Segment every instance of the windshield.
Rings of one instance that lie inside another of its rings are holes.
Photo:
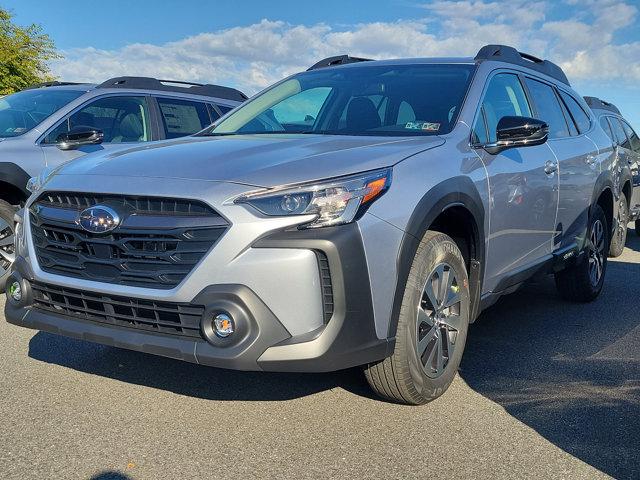
[[[29,131],[62,107],[80,96],[86,92],[69,90],[34,89],[19,92],[0,99],[0,138],[15,137],[23,134]]]
[[[472,76],[475,66],[464,64],[414,64],[410,65],[378,65],[323,69],[298,74],[274,86],[238,108],[230,115],[203,133],[208,135],[302,133],[308,134],[371,135],[404,136],[409,135],[436,135],[450,132],[453,128]]]

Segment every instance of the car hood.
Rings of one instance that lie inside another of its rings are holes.
[[[254,186],[269,187],[344,175],[391,166],[412,155],[444,144],[444,139],[437,137],[367,137],[316,135],[236,135],[216,137],[193,137],[152,144],[141,145],[123,150],[91,154],[69,163],[59,171],[59,175],[85,175],[168,178],[241,183]]]

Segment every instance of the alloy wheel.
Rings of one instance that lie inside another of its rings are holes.
[[[589,273],[591,283],[594,287],[598,285],[603,274],[605,258],[605,248],[606,244],[605,237],[605,230],[602,221],[598,219],[592,224],[590,233],[588,249]]]
[[[426,375],[431,378],[437,378],[444,372],[455,351],[458,332],[462,328],[460,288],[461,284],[455,270],[448,263],[441,263],[436,266],[429,276],[423,290],[421,301],[418,307],[417,318],[416,346],[419,359]]]
[[[6,274],[15,260],[14,240],[15,238],[13,227],[5,219],[0,218],[0,278]]]

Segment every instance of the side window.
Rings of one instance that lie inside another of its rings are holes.
[[[157,99],[160,110],[162,114],[163,124],[166,138],[171,139],[193,134],[198,132],[206,127],[211,123],[206,104],[201,102],[191,101],[179,99],[158,97]]]
[[[591,126],[591,122],[589,117],[580,105],[572,96],[565,92],[559,91],[562,98],[566,106],[569,110],[571,115],[577,127],[580,134],[587,132]]]
[[[484,107],[481,108],[472,133],[472,144],[477,145],[483,145],[489,143],[485,122],[485,118]]]
[[[568,110],[563,101],[560,101],[559,103],[561,107],[564,117],[567,121],[566,123],[567,123],[569,130],[571,136],[578,136],[579,132],[577,126]]]
[[[537,112],[536,117],[549,125],[549,138],[559,138],[569,136],[568,126],[554,90],[551,86],[533,79],[527,77],[526,82],[533,99]]]
[[[484,98],[482,105],[485,114],[488,133],[488,141],[493,142],[497,141],[497,126],[500,119],[506,116],[518,116],[531,117],[531,111],[529,106],[522,86],[517,75],[511,74],[497,74],[491,79]],[[484,127],[481,125],[476,125],[473,132],[481,132]],[[480,116],[478,121],[482,122],[482,116]]]
[[[212,123],[219,119],[220,115],[216,109],[213,104],[207,104],[207,107],[209,115],[211,122]]]
[[[607,135],[612,141],[612,142],[616,142],[608,120],[607,121],[607,117],[603,116],[602,118],[601,116],[600,121],[599,120],[600,125]]]
[[[91,127],[99,129],[104,133],[104,143],[146,142],[151,140],[149,124],[149,112],[146,97],[136,97],[114,96],[99,99],[82,108],[68,117],[59,125],[46,135],[43,143],[54,144],[60,134],[69,132],[72,128],[80,126]]]
[[[621,122],[618,118],[614,117],[609,117],[610,122],[615,136],[617,140],[617,144],[623,148],[631,150],[631,145],[629,140],[627,137]]]
[[[234,108],[224,105],[222,105],[218,104],[217,106],[223,116]]]
[[[634,130],[624,121],[621,121],[626,134],[630,142],[631,149],[635,152],[640,153],[640,140],[638,136]]]

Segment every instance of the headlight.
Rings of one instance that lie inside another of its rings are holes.
[[[48,167],[44,168],[38,176],[30,178],[26,185],[26,189],[31,193],[35,193],[42,189],[47,182],[53,175],[56,171],[56,168]]]
[[[248,204],[267,216],[316,215],[315,219],[299,228],[314,228],[349,223],[358,217],[370,204],[381,196],[390,187],[392,170],[386,169],[357,175],[328,180],[316,183],[304,184],[284,187],[264,192],[258,192],[244,195],[236,199],[235,203]]]

